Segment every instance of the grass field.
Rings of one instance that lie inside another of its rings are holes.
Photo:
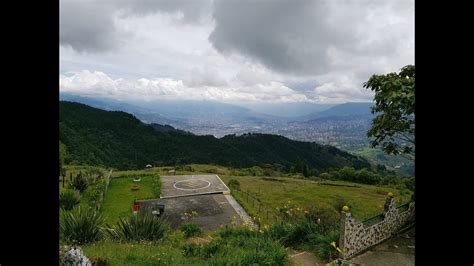
[[[102,207],[102,212],[106,222],[114,224],[118,221],[119,217],[127,217],[131,215],[133,201],[136,199],[153,198],[152,183],[152,176],[141,176],[141,181],[137,183],[133,183],[133,177],[120,177],[120,175],[114,173],[106,194]],[[131,189],[134,184],[138,184],[140,186],[140,190],[136,191],[132,191]]]
[[[261,200],[263,204],[272,208],[282,207],[290,201],[292,205],[302,208],[308,208],[313,206],[317,208],[332,208],[338,201],[342,201],[347,205],[351,207],[351,212],[356,219],[362,220],[375,215],[383,211],[383,207],[387,193],[392,192],[397,195],[400,204],[409,201],[411,193],[403,191],[404,195],[399,195],[399,191],[393,188],[350,183],[342,181],[324,181],[322,185],[316,181],[305,180],[289,178],[278,178],[279,182],[277,181],[266,180],[261,177],[247,176],[228,176],[222,175],[221,177],[226,184],[230,179],[235,179],[239,181],[241,190],[247,191],[252,195]],[[258,212],[257,205],[253,206],[251,200],[247,201],[246,196],[234,191],[232,193],[248,212],[251,216],[255,216]],[[273,222],[272,216],[269,214],[269,220],[264,222],[269,223]],[[262,220],[266,220],[265,215],[261,214]],[[334,184],[338,186],[329,185]]]

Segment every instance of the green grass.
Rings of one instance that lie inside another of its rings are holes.
[[[106,194],[102,207],[103,215],[107,223],[115,224],[119,219],[119,217],[128,217],[132,212],[132,205],[134,200],[137,199],[154,198],[152,187],[152,176],[141,176],[141,181],[137,183],[140,187],[140,190],[136,191],[131,190],[132,186],[135,184],[132,177],[121,177],[114,173]]]
[[[260,199],[262,203],[270,207],[275,208],[280,207],[291,201],[292,204],[301,208],[308,208],[312,206],[319,208],[332,208],[337,201],[342,200],[352,207],[351,212],[355,218],[361,220],[382,212],[386,196],[388,192],[392,192],[398,196],[400,191],[393,188],[351,183],[342,181],[323,181],[326,183],[354,185],[358,187],[335,186],[321,185],[314,181],[289,178],[281,178],[284,182],[271,181],[262,179],[262,177],[244,176],[220,176],[226,184],[230,179],[235,179],[239,181],[241,189]],[[252,207],[252,201],[246,202],[246,196],[242,197],[240,193],[232,193],[248,212],[253,217],[257,212],[257,208]],[[398,197],[400,203],[409,201],[411,194],[404,191],[404,194]],[[273,222],[271,217],[266,223]],[[266,219],[261,215],[262,219]]]
[[[217,233],[213,234],[213,240],[209,243],[200,246],[195,244],[190,240],[186,240],[181,232],[174,231],[161,241],[153,243],[149,242],[135,243],[119,243],[106,240],[82,246],[83,251],[87,257],[92,259],[98,257],[107,259],[110,265],[224,265],[242,265],[243,261],[247,261],[254,265],[258,265],[256,263],[267,261],[267,265],[289,265],[285,249],[279,244],[271,240],[256,232],[244,234],[223,235],[221,236]],[[195,250],[190,254],[189,250]],[[184,250],[188,250],[186,255]]]

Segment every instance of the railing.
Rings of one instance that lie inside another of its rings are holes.
[[[259,199],[252,195],[247,191],[242,190],[234,187],[230,187],[232,192],[236,192],[235,195],[240,197],[235,199],[239,200],[239,198],[249,204],[252,204],[252,208],[254,209],[253,215],[250,214],[249,208],[245,208],[247,212],[248,212],[250,216],[254,216],[261,217],[268,225],[270,222],[270,218],[277,222],[281,218],[279,214],[271,207],[263,203]],[[259,221],[255,221],[256,224],[259,225]]]
[[[381,213],[362,221],[362,224],[365,226],[370,226],[379,222],[383,221],[385,217],[384,213]]]
[[[410,202],[408,202],[406,203],[396,207],[396,209],[400,212],[402,212],[408,210],[410,205]]]

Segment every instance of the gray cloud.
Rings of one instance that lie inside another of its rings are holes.
[[[201,23],[206,17],[206,16],[211,14],[211,8],[212,0],[203,0],[199,1],[185,0],[135,0],[133,1],[121,1],[120,4],[125,15],[149,15],[158,12],[162,12],[172,14],[178,14],[179,16],[178,20],[185,23]]]
[[[142,97],[186,97],[232,101],[312,101],[328,103],[371,100],[372,95],[361,86],[371,75],[397,71],[405,65],[414,63],[413,0],[396,0],[376,1],[362,0],[334,1],[276,0],[242,1],[228,0],[181,0],[173,1],[137,0],[133,1],[119,0],[61,0],[60,7],[60,68],[62,74],[77,73],[61,80],[63,89],[76,93],[115,93],[115,97],[126,99],[136,94]],[[97,80],[92,86],[89,80]]]
[[[334,69],[344,68],[348,62],[358,62],[366,57],[383,56],[390,56],[397,52],[397,46],[404,41],[401,36],[405,37],[407,32],[405,23],[413,23],[404,19],[413,17],[413,1],[406,1],[402,4],[383,1],[309,1],[301,0],[255,1],[250,0],[234,1],[216,1],[214,3],[214,11],[213,15],[216,25],[209,39],[217,50],[224,54],[238,53],[251,57],[272,69],[280,72],[301,75],[317,75],[326,73]],[[400,27],[404,31],[397,31]]]
[[[157,13],[161,13],[173,15],[176,23],[200,23],[210,16],[211,8],[211,0],[194,1],[184,0],[144,0],[124,1],[120,0],[114,1],[70,0],[61,0],[60,5],[60,41],[61,45],[68,46],[79,52],[101,52],[111,50],[120,46],[129,38],[131,33],[117,27],[116,22],[119,19],[123,19],[132,16],[136,16],[140,17]]]
[[[118,33],[114,25],[114,18],[112,13],[108,4],[89,1],[61,1],[60,6],[60,44],[70,46],[77,51],[82,52],[98,52],[108,50],[115,47],[118,43],[119,39],[117,35]]]

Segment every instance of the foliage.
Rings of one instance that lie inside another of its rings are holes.
[[[81,192],[82,192],[87,188],[88,184],[87,179],[82,172],[80,172],[71,180],[70,181],[70,187],[71,187]]]
[[[203,232],[199,225],[195,223],[188,222],[186,223],[182,223],[180,226],[180,230],[185,234],[183,235],[187,238],[197,236],[202,236],[203,234]]]
[[[266,233],[271,238],[278,241],[284,245],[297,249],[308,247],[313,250],[321,257],[325,259],[329,259],[334,258],[336,254],[331,248],[329,244],[333,241],[337,242],[339,236],[338,231],[338,216],[333,210],[327,209],[318,209],[313,207],[307,210],[302,210],[299,208],[285,206],[283,212],[286,214],[283,220],[270,226]]]
[[[157,165],[180,165],[194,163],[216,164],[235,167],[248,167],[259,166],[261,169],[253,169],[256,176],[264,173],[262,166],[269,164],[280,165],[287,168],[301,158],[307,159],[308,167],[323,170],[333,167],[351,166],[355,168],[369,167],[369,163],[365,160],[330,146],[325,146],[314,143],[295,141],[281,136],[265,134],[245,134],[241,136],[229,135],[219,139],[212,136],[202,136],[169,132],[158,132],[151,126],[143,123],[130,114],[122,112],[111,112],[93,108],[83,104],[60,101],[60,139],[68,148],[68,155],[65,159],[65,164],[77,163],[93,165],[106,165],[119,169],[143,169],[148,162]],[[272,172],[267,168],[266,173]]]
[[[149,212],[147,211],[142,211],[137,214],[129,217],[125,219],[120,217],[117,225],[113,228],[108,227],[107,232],[111,239],[119,241],[156,241],[162,239],[165,235],[169,228],[169,224],[161,217],[157,217]]]
[[[161,182],[160,175],[158,174],[154,174],[152,178],[152,190],[154,197],[159,198],[161,194]]]
[[[81,195],[80,194],[77,190],[72,189],[68,189],[60,192],[59,199],[59,204],[61,209],[68,211],[74,208],[79,203],[81,199]]]
[[[341,180],[348,181],[365,184],[375,184],[379,183],[381,179],[380,175],[370,171],[366,169],[357,170],[351,167],[344,167],[344,168],[337,170],[330,171],[326,173],[320,175],[321,178],[332,180]]]
[[[235,189],[240,190],[240,183],[239,181],[235,179],[231,179],[230,181],[229,179],[228,186],[230,188],[231,188]]]
[[[199,246],[193,243],[187,244],[183,247],[183,255],[190,257],[200,257],[207,260],[214,258],[228,257],[229,255],[236,254],[231,260],[227,259],[225,265],[289,265],[287,251],[281,245],[262,233],[241,227],[226,226],[225,228],[218,232],[220,239],[209,242],[202,246]],[[219,262],[215,264],[221,265]]]
[[[407,65],[401,69],[400,73],[391,73],[384,75],[373,75],[368,81],[364,83],[364,87],[370,89],[375,92],[374,99],[376,104],[372,109],[372,113],[377,114],[372,123],[372,128],[369,130],[367,135],[374,138],[371,142],[372,147],[380,146],[387,154],[403,155],[413,160],[415,155],[415,65]]]
[[[91,242],[100,240],[103,236],[102,232],[100,228],[103,223],[103,219],[99,212],[96,211],[92,208],[82,208],[79,206],[70,211],[63,211],[60,213],[61,217],[60,224],[60,228],[61,238],[68,243],[79,244],[85,244]]]
[[[66,174],[65,171],[64,167],[63,167],[65,163],[65,159],[64,159],[66,155],[66,147],[60,140],[59,143],[59,176],[63,176]]]

